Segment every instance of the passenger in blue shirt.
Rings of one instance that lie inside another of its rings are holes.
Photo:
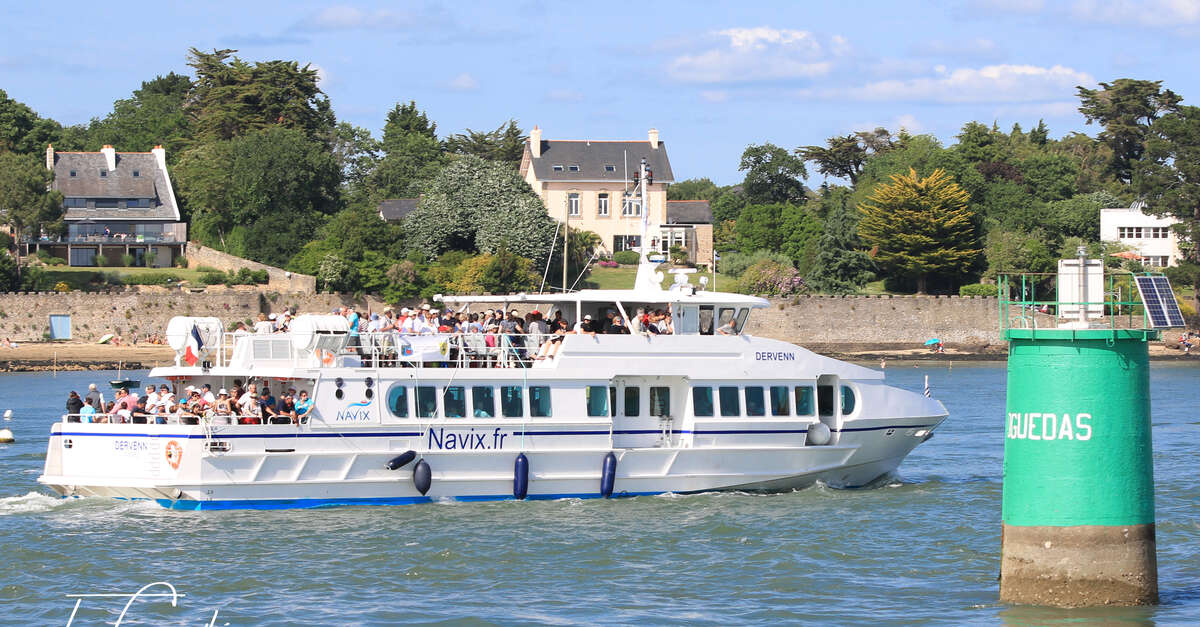
[[[92,398],[85,398],[83,407],[79,410],[80,417],[80,421],[84,423],[90,423],[95,422],[96,409],[92,405]]]
[[[301,423],[307,422],[309,414],[313,407],[313,402],[311,398],[309,398],[307,391],[301,391],[295,404],[295,410],[298,421]]]

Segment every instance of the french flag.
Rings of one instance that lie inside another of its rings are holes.
[[[184,360],[189,366],[194,366],[199,360],[199,355],[203,348],[203,343],[201,335],[197,327],[193,324],[186,346]]]

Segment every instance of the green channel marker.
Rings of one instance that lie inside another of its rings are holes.
[[[1148,341],[1159,337],[1157,330],[1061,329],[1008,329],[1005,336],[1009,343],[1003,495],[1002,601],[1068,607],[1095,605],[1138,605],[1158,602],[1150,410]]]

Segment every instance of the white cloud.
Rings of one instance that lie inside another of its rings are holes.
[[[981,11],[1013,13],[1031,14],[1040,12],[1045,6],[1044,0],[972,0],[969,4],[970,9]]]
[[[712,103],[720,103],[728,101],[729,96],[728,92],[721,90],[705,90],[700,93],[701,97],[706,101]]]
[[[447,85],[450,89],[458,91],[471,91],[479,88],[478,82],[471,74],[464,72],[450,80]]]
[[[1056,100],[1073,95],[1076,85],[1092,85],[1096,81],[1090,74],[1063,66],[1042,67],[1029,65],[992,65],[979,68],[961,68],[952,70],[937,65],[934,75],[903,80],[888,80],[869,83],[858,87],[834,87],[799,90],[798,96],[833,100],[840,99],[890,102],[897,101],[942,103],[1015,102],[1030,102]]]
[[[328,71],[323,67],[314,63],[309,63],[308,65],[310,69],[315,70],[317,74],[317,83],[319,87],[326,85],[329,75]]]
[[[1076,0],[1071,9],[1072,15],[1081,20],[1122,25],[1135,24],[1153,27],[1178,27],[1200,23],[1200,0],[1146,0],[1142,1],[1124,0]]]
[[[811,33],[806,31],[765,27],[731,28],[714,33],[711,48],[691,54],[683,54],[670,61],[667,68],[668,74],[678,82],[713,83],[767,81],[811,78],[828,74],[832,68],[832,58],[849,50],[849,43],[840,36],[833,38],[828,46],[824,45]]]

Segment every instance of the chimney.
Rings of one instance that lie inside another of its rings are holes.
[[[541,151],[542,131],[537,125],[531,130],[529,137],[530,147],[531,153],[533,158],[541,158]]]
[[[110,171],[116,171],[116,154],[114,148],[110,145],[103,145],[101,152],[105,157],[107,169]]]
[[[659,146],[659,133],[657,129],[651,128],[648,133],[648,138],[651,149],[657,149]]]
[[[55,161],[55,152],[52,144],[48,144],[46,151],[46,166],[48,170],[53,170]]]
[[[160,170],[165,173],[166,169],[165,150],[161,145],[156,145],[151,151]]]

